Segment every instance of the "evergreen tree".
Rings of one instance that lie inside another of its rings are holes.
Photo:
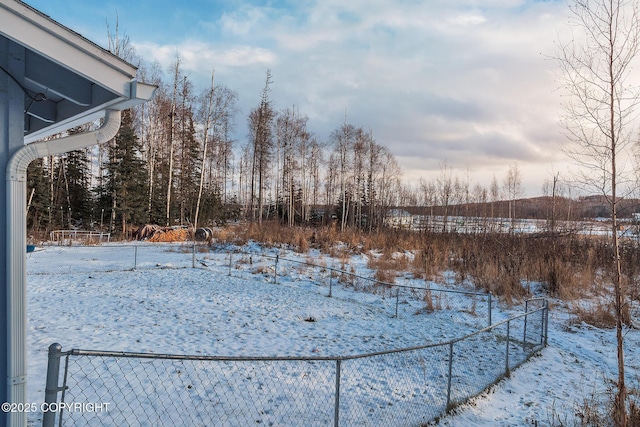
[[[27,170],[27,226],[30,233],[39,235],[43,234],[46,236],[50,230],[48,228],[50,220],[50,208],[49,203],[50,197],[48,181],[48,176],[49,172],[42,158],[40,158],[30,164]]]
[[[183,133],[181,131],[182,146],[180,152],[179,173],[177,178],[179,193],[176,197],[180,205],[180,221],[183,225],[189,223],[193,220],[195,213],[200,173],[201,154],[198,143],[195,136],[195,125],[191,111],[190,109],[185,112],[186,119]]]
[[[147,216],[146,208],[147,204],[147,183],[148,175],[145,163],[142,159],[141,152],[141,144],[133,129],[131,113],[127,110],[123,112],[122,124],[118,133],[115,138],[115,144],[111,145],[109,152],[109,162],[105,165],[104,182],[96,189],[99,207],[109,211],[114,208],[115,223],[121,226],[113,228],[119,229],[122,236],[126,236],[128,225],[146,222]]]
[[[251,182],[250,187],[250,212],[252,220],[257,220],[260,224],[263,218],[265,202],[266,185],[268,177],[268,168],[273,156],[273,124],[276,114],[269,97],[271,80],[271,74],[268,69],[266,73],[265,85],[262,92],[260,106],[250,112],[248,119],[248,124],[251,137],[251,148],[253,159],[252,158],[250,177]]]
[[[214,222],[218,224],[221,224],[225,222],[225,208],[222,201],[220,190],[218,186],[212,186],[212,188],[203,193],[199,224],[202,224],[206,226]]]
[[[68,209],[71,223],[80,228],[90,228],[92,205],[93,207],[92,195],[90,189],[90,174],[89,161],[86,150],[76,150],[68,153],[66,159],[66,172],[67,184],[66,189],[68,193],[67,199],[69,204]]]

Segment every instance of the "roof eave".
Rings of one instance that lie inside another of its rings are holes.
[[[0,21],[2,25],[0,32],[10,39],[33,50],[43,56],[60,65],[72,64],[75,72],[117,94],[128,98],[130,87],[128,82],[136,76],[136,67],[107,51],[20,1],[12,0],[0,0]]]
[[[86,111],[83,114],[74,116],[67,120],[58,122],[41,130],[33,132],[25,136],[25,143],[30,143],[44,138],[48,136],[63,132],[74,127],[88,123],[103,117],[106,110],[124,110],[149,101],[157,88],[156,86],[143,83],[134,80],[130,82],[131,89],[129,90],[130,96],[116,98],[108,102]]]

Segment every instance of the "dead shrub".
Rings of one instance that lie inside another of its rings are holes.
[[[229,240],[230,235],[234,235],[233,230],[231,227],[222,227],[220,228],[216,228],[212,229],[212,234],[213,238],[219,241],[224,242],[228,242]]]
[[[243,255],[235,262],[238,264],[253,265],[253,257],[249,255]]]
[[[257,266],[252,270],[252,274],[262,274],[266,275],[269,274],[273,274],[273,272],[271,268],[267,266]]]
[[[303,253],[304,253],[308,252],[309,248],[309,243],[307,238],[304,234],[300,233],[298,237],[298,242],[297,246],[298,252]]]
[[[394,283],[399,271],[405,271],[409,270],[410,264],[409,258],[406,254],[388,253],[383,252],[383,254],[379,256],[370,256],[367,264],[368,268],[375,270],[375,279],[379,281],[390,283]]]
[[[395,283],[395,279],[397,275],[397,271],[399,270],[397,260],[391,256],[383,255],[379,256],[370,256],[367,263],[367,267],[374,271],[374,279],[380,282],[389,283]]]
[[[354,275],[346,272],[347,268],[344,264],[343,264],[340,269],[341,271],[338,277],[338,281],[346,286],[355,286],[356,282],[356,279]]]
[[[414,277],[426,280],[433,280],[440,271],[437,265],[434,261],[434,256],[433,251],[424,250],[419,250],[414,253],[414,257],[410,264],[408,269],[410,270]]]
[[[571,266],[564,264],[556,263],[552,263],[548,270],[548,278],[546,284],[546,288],[550,295],[566,300],[573,300],[583,295],[582,290],[581,282],[583,279]]]
[[[414,313],[417,315],[422,314],[428,314],[432,313],[437,310],[442,310],[443,306],[443,302],[442,293],[438,292],[434,294],[431,290],[427,289],[421,298],[425,305]]]
[[[393,258],[395,266],[396,271],[405,271],[409,270],[409,267],[411,263],[410,261],[410,257],[406,254],[399,254]]]
[[[575,405],[576,406],[575,411],[576,417],[579,421],[579,426],[601,427],[609,426],[613,417],[612,406],[604,405],[599,401],[601,400],[594,391],[591,396],[585,397],[582,402]],[[610,389],[608,393],[613,393]],[[610,395],[609,400],[612,399]]]
[[[395,283],[395,280],[397,273],[396,271],[387,269],[377,269],[374,274],[374,279],[379,282],[388,283],[392,284]]]
[[[430,313],[434,311],[434,305],[431,290],[427,290],[424,295],[423,300],[425,303],[425,309]]]
[[[640,406],[635,401],[631,400],[629,407],[629,415],[628,426],[640,426]],[[637,394],[637,390],[632,389],[629,394],[633,395]]]
[[[351,257],[357,253],[377,251],[384,255],[375,260],[370,260],[369,267],[377,272],[377,278],[389,278],[396,271],[409,271],[417,278],[436,281],[443,272],[454,273],[458,283],[472,282],[478,288],[492,293],[508,302],[527,296],[527,290],[521,282],[540,283],[550,295],[567,300],[579,299],[587,295],[597,296],[609,291],[602,286],[612,272],[611,243],[605,238],[594,236],[587,237],[569,233],[528,235],[491,233],[467,234],[424,232],[420,233],[404,230],[376,230],[372,232],[348,228],[342,232],[335,223],[323,227],[309,228],[283,226],[277,221],[266,221],[261,224],[247,223],[214,229],[216,241],[241,245],[252,239],[267,246],[286,245],[302,252],[314,248],[338,260],[343,270],[348,269]],[[626,241],[622,251],[624,274],[629,277],[640,277],[640,254],[635,243]],[[640,286],[629,284],[628,291],[640,297]]]
[[[578,324],[583,322],[590,325],[600,328],[611,328],[616,326],[616,319],[613,308],[610,304],[596,303],[589,307],[585,307],[578,305],[573,306],[571,312],[575,316],[570,322],[570,324]]]
[[[616,405],[616,383],[605,377],[604,381],[607,385],[606,389],[602,391],[597,391],[595,387],[591,390],[586,392],[584,397],[581,401],[573,403],[572,410],[575,419],[570,423],[566,414],[561,414],[553,407],[550,412],[548,424],[553,427],[575,426],[578,427],[608,427],[614,425]],[[640,408],[636,402],[637,394],[637,389],[632,387],[628,388],[627,425],[632,426],[640,426]]]

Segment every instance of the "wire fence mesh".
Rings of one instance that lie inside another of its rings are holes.
[[[81,350],[61,351],[59,347],[51,346],[46,400],[57,410],[44,414],[44,426],[94,425],[99,426],[146,425],[243,426],[247,425],[312,426],[416,426],[425,424],[494,384],[546,344],[547,304],[545,300],[531,300],[525,304],[525,313],[491,326],[492,298],[489,294],[386,283],[332,266],[286,258],[276,253],[260,253],[223,248],[218,250],[194,245],[165,245],[171,256],[157,259],[157,244],[152,252],[145,245],[93,247],[83,255],[81,248],[55,247],[57,264],[40,262],[37,251],[29,255],[27,274],[66,274],[164,268],[193,268],[253,280],[259,279],[275,284],[286,279],[288,286],[311,282],[304,290],[367,305],[395,318],[429,314],[429,325],[440,321],[445,327],[455,321],[462,337],[435,344],[376,353],[322,357],[231,357],[170,355]],[[50,362],[64,357],[64,368],[58,371]]]
[[[542,306],[456,340],[433,345],[344,357],[227,357],[170,355],[82,350],[61,351],[58,344],[50,347],[50,361],[64,357],[64,370],[47,375],[56,383],[47,384],[47,390],[57,390],[54,394],[59,410],[56,414],[59,426],[119,426],[124,425],[157,426],[191,425],[196,426],[244,426],[248,425],[309,426],[416,426],[423,425],[478,394],[504,377],[545,345],[547,304],[542,301]],[[85,410],[88,403],[103,410]]]
[[[196,268],[253,281],[257,279],[272,283],[279,283],[285,276],[289,279],[288,283],[300,283],[312,281],[317,286],[313,289],[306,289],[323,295],[364,304],[382,311],[391,317],[405,318],[419,314],[430,314],[436,312],[447,322],[452,321],[472,329],[484,328],[492,323],[491,315],[494,302],[491,294],[438,288],[425,281],[423,287],[383,282],[375,279],[375,271],[370,270],[370,277],[343,270],[344,265],[331,259],[321,259],[319,264],[312,261],[288,258],[277,254],[243,250],[226,247],[213,248],[207,245],[181,244],[71,246],[49,246],[46,251],[56,251],[56,265],[50,265],[49,258],[36,251],[28,254],[27,273],[31,275],[78,274],[134,270]],[[169,257],[157,258],[157,250],[160,245]]]

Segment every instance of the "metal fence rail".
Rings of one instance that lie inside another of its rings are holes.
[[[82,230],[55,230],[50,232],[50,237],[51,241],[60,244],[69,244],[74,242],[97,243],[110,242],[110,233],[106,232]]]
[[[244,426],[248,425],[309,426],[418,426],[430,421],[478,394],[504,377],[546,345],[548,306],[546,300],[533,300],[526,306],[536,308],[458,339],[436,344],[367,354],[338,357],[237,357],[195,356],[80,350],[63,351],[59,344],[50,345],[45,402],[58,410],[45,413],[43,427],[83,425],[118,426],[124,425],[157,426],[189,425],[198,426]],[[64,357],[64,369],[58,369]]]

